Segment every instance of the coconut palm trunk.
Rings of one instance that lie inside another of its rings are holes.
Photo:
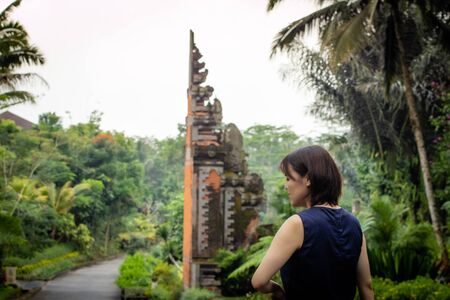
[[[382,160],[384,160],[384,154],[383,147],[381,141],[380,135],[375,118],[373,114],[373,112],[370,106],[366,97],[361,97],[363,98],[368,110],[375,135],[379,153]]]
[[[449,261],[447,249],[443,238],[442,225],[436,203],[433,190],[429,166],[423,133],[412,88],[412,77],[406,58],[406,53],[402,37],[402,25],[398,6],[394,4],[393,9],[394,25],[399,52],[399,56],[403,82],[405,90],[405,94],[411,126],[414,136],[418,152],[426,196],[434,232],[440,249],[441,257],[441,267],[446,269],[449,265]]]

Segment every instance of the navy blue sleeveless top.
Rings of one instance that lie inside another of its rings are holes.
[[[362,232],[358,219],[342,208],[337,209],[322,207],[314,207],[298,213],[303,222],[304,230],[304,241],[301,248],[293,253],[290,258],[281,269],[281,276],[287,300],[310,299],[324,299],[329,300],[334,299],[353,300],[356,290],[356,270],[362,243]]]

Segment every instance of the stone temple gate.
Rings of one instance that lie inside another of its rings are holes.
[[[192,31],[190,37],[189,83],[188,94],[188,112],[186,120],[186,135],[185,154],[183,252],[183,279],[184,287],[203,287],[213,289],[218,287],[220,283],[216,279],[216,275],[220,271],[214,263],[210,261],[220,247],[230,250],[248,246],[256,237],[255,229],[258,223],[258,212],[265,208],[265,200],[263,183],[259,175],[248,173],[243,146],[243,138],[238,128],[233,124],[222,124],[222,106],[218,99],[210,100],[214,88],[203,84],[207,78],[208,70],[204,69],[205,63],[199,61],[202,56],[194,43]]]

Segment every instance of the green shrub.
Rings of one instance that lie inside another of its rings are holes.
[[[153,272],[152,277],[152,285],[147,288],[146,293],[152,299],[168,300],[172,300],[179,299],[183,288],[182,285],[182,281],[181,272],[174,266],[168,264],[164,262],[159,262],[156,266]]]
[[[151,283],[151,276],[155,267],[158,264],[159,260],[150,255],[146,255],[140,252],[138,252],[133,255],[128,255],[124,261],[120,268],[120,273],[119,277],[116,282],[119,287],[124,289],[127,288],[134,288],[138,287],[147,288]]]
[[[219,250],[213,260],[220,267],[221,271],[218,277],[221,283],[221,291],[223,296],[242,296],[246,295],[252,291],[251,282],[251,277],[266,253],[272,241],[273,236],[263,236],[247,250],[239,249],[233,252],[223,249]],[[276,282],[281,282],[281,278],[278,271],[273,278]]]
[[[206,289],[196,288],[192,288],[185,290],[182,295],[181,300],[205,300],[214,299],[217,295],[214,293]]]
[[[40,251],[35,253],[32,257],[27,258],[17,257],[7,257],[5,260],[5,265],[15,266],[20,267],[26,265],[38,263],[40,261],[45,260],[49,260],[66,255],[74,251],[74,247],[69,244],[56,244],[56,245],[46,248]]]
[[[54,277],[60,273],[75,267],[81,262],[85,261],[87,258],[74,250],[73,246],[66,244],[58,244],[45,249],[29,258],[13,257],[9,257],[5,259],[5,265],[17,267],[17,277],[26,280],[47,280]]]
[[[116,282],[119,287],[126,290],[140,288],[145,289],[145,294],[152,299],[170,300],[171,299],[179,299],[182,289],[182,284],[181,273],[177,268],[162,261],[148,254],[138,252],[133,255],[128,255],[120,268],[120,275]]]
[[[28,280],[48,280],[53,278],[59,274],[63,272],[74,268],[82,262],[86,261],[87,257],[79,254],[78,252],[72,252],[50,259],[44,259],[32,264],[27,264],[22,266],[17,269],[17,277],[21,279]]]
[[[402,220],[406,211],[403,205],[399,204],[393,204],[391,200],[388,196],[380,196],[373,193],[370,208],[370,213],[373,221],[367,229],[366,233],[369,259],[372,273],[375,276],[389,279],[400,282],[413,279],[418,276],[434,276],[436,272],[434,265],[438,257],[437,246],[435,242],[431,225],[427,223],[414,224],[410,222]]]
[[[218,265],[221,270],[218,278],[221,283],[221,291],[223,296],[243,296],[252,290],[250,279],[256,267],[251,266],[240,272],[235,273],[232,277],[231,274],[249,260],[247,253],[242,249],[232,252],[221,248],[213,259]]]
[[[377,278],[373,278],[373,285],[376,299],[383,300],[403,300],[407,299],[422,300],[450,300],[450,288],[448,285],[440,284],[429,278],[419,276],[416,279],[402,282],[397,284],[389,279]]]
[[[257,292],[259,293],[254,293],[247,296],[246,299],[247,300],[268,300],[272,299],[271,296],[271,294],[265,294],[261,293]]]
[[[13,299],[17,299],[18,297],[21,293],[20,289],[9,286],[4,286],[0,285],[0,300]]]
[[[65,271],[76,267],[81,262],[86,260],[87,258],[74,251],[72,246],[67,244],[59,244],[45,249],[29,258],[15,257],[7,257],[4,263],[8,266],[17,266],[17,278],[25,280],[48,280]]]
[[[19,277],[26,280],[48,280],[53,278],[57,275],[67,270],[73,269],[76,265],[74,261],[68,260],[60,261],[55,263],[42,267],[36,269],[28,273],[22,273]]]

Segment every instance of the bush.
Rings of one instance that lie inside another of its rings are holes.
[[[120,268],[120,275],[116,282],[119,287],[126,290],[140,288],[145,290],[145,294],[152,299],[170,300],[171,299],[179,299],[182,289],[181,272],[175,267],[164,262],[150,255],[139,252],[128,256]]]
[[[159,261],[151,255],[146,255],[140,252],[138,252],[133,255],[128,255],[124,261],[120,268],[120,273],[119,277],[116,282],[119,287],[123,289],[128,288],[133,288],[140,287],[144,288],[148,287],[151,283],[151,276],[155,267]]]
[[[241,272],[236,273],[232,276],[230,276],[233,272],[249,260],[247,252],[242,249],[239,249],[233,252],[221,248],[213,259],[221,270],[218,278],[221,283],[221,291],[223,296],[241,296],[245,295],[252,290],[251,285],[251,277],[255,269],[254,267],[250,267]]]
[[[372,220],[366,231],[368,253],[372,274],[378,277],[387,278],[399,282],[416,278],[418,276],[432,276],[436,275],[435,262],[438,258],[437,245],[435,241],[431,225],[427,223],[414,224],[408,221],[403,221],[406,210],[401,204],[393,204],[391,200],[388,196],[380,196],[373,193],[370,208],[370,213]]]
[[[146,293],[151,299],[168,300],[172,300],[179,299],[183,288],[182,283],[181,272],[175,267],[164,262],[159,262],[156,266],[152,275],[152,284],[147,288]]]
[[[67,270],[71,269],[75,267],[81,262],[86,260],[86,257],[81,255],[77,252],[70,252],[70,253],[49,259],[43,259],[38,261],[34,263],[28,264],[23,265],[17,268],[17,277],[21,279],[30,280],[48,280],[53,278],[57,275]]]
[[[273,236],[265,236],[261,238],[247,250],[242,249],[232,252],[225,249],[220,249],[212,260],[217,263],[221,270],[218,278],[221,283],[221,291],[223,296],[243,296],[253,291],[251,284],[251,279],[252,275],[260,263],[271,243]],[[282,280],[278,271],[273,279],[278,282]]]
[[[58,244],[45,249],[29,258],[13,257],[7,257],[4,262],[7,266],[17,266],[17,277],[21,279],[30,280],[47,280],[54,277],[60,273],[77,266],[82,261],[86,260],[86,257],[79,254],[78,252],[74,251],[72,246],[68,244]]]
[[[53,246],[46,248],[39,252],[35,253],[32,257],[28,258],[14,257],[7,257],[5,260],[5,265],[11,266],[15,266],[20,267],[26,265],[38,263],[39,261],[46,260],[50,260],[73,252],[74,248],[69,244],[58,244]]]
[[[217,295],[214,293],[208,290],[199,288],[192,288],[184,291],[182,295],[181,300],[205,300],[214,299]]]
[[[13,299],[17,299],[21,293],[20,289],[14,287],[8,286],[4,286],[0,285],[0,300]]]
[[[440,284],[429,278],[419,276],[416,279],[402,282],[397,284],[389,279],[377,278],[373,278],[373,285],[376,299],[383,300],[402,300],[406,299],[425,300],[450,300],[450,287],[444,284]]]

